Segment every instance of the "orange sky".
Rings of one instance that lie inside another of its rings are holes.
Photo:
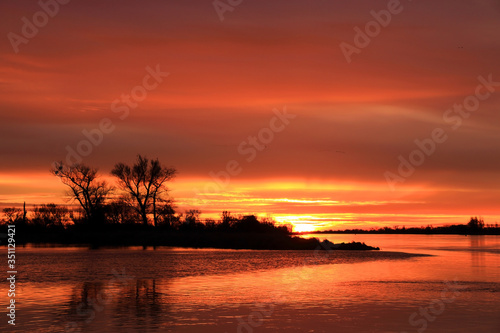
[[[61,5],[58,12],[27,43],[19,44],[17,53],[9,40],[8,33],[22,34],[23,17],[30,19],[41,9],[36,1],[2,2],[0,28],[3,37],[0,42],[0,206],[22,202],[35,203],[62,202],[64,187],[47,172],[53,161],[65,159],[67,146],[74,150],[85,137],[82,130],[93,131],[105,117],[115,128],[82,160],[108,174],[115,162],[131,162],[139,152],[177,168],[180,174],[170,187],[180,209],[200,207],[207,217],[217,215],[226,208],[235,213],[271,214],[280,221],[293,221],[305,231],[310,224],[320,228],[334,228],[465,223],[470,215],[482,215],[489,224],[500,220],[500,173],[500,93],[493,91],[455,131],[442,117],[446,111],[475,93],[479,75],[500,82],[500,3],[492,0],[468,2],[446,1],[401,1],[401,10],[348,64],[339,46],[343,42],[354,45],[355,27],[363,27],[374,18],[369,13],[387,8],[388,1],[353,1],[348,4],[329,1],[245,1],[224,14],[222,23],[211,1],[135,1],[105,2],[92,0]],[[416,146],[414,141],[427,139],[435,128],[442,128],[448,137],[405,182],[391,188],[383,175],[388,171],[397,175],[400,155],[407,159]],[[123,119],[110,105],[142,84],[148,68],[158,67],[169,74]],[[268,129],[277,109],[295,115],[250,161],[248,138]],[[221,187],[209,175],[226,169],[227,162],[236,160],[242,170]]]

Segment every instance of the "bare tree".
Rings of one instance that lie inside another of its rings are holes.
[[[120,197],[112,201],[107,204],[106,209],[106,214],[107,218],[111,223],[118,224],[134,224],[138,222],[141,218],[134,206],[130,204],[129,199]]]
[[[46,227],[63,226],[68,219],[69,212],[68,208],[63,206],[59,206],[53,203],[43,204],[40,206],[34,206],[32,223]]]
[[[471,217],[469,222],[468,225],[468,226],[471,230],[476,231],[483,229],[485,225],[484,221],[485,220],[480,217]]]
[[[21,209],[12,207],[13,208],[8,207],[10,208],[4,208],[3,211],[4,214],[6,219],[5,220],[6,223],[13,224],[17,222],[22,220],[22,218],[23,214]]]
[[[196,224],[198,221],[199,223],[199,218],[201,214],[201,211],[196,209],[191,209],[186,211],[185,223],[188,224]]]
[[[127,194],[131,200],[135,201],[136,208],[140,214],[144,225],[148,225],[148,213],[152,212],[154,219],[154,224],[157,225],[157,202],[167,202],[167,193],[168,189],[165,183],[173,178],[176,173],[176,169],[163,166],[158,159],[151,159],[138,155],[134,165],[130,166],[123,163],[116,164],[111,173],[117,177],[119,185]]]
[[[85,220],[90,223],[97,223],[102,218],[103,208],[106,198],[113,189],[104,181],[99,179],[97,169],[88,166],[80,163],[68,166],[63,164],[63,162],[56,162],[51,170],[52,174],[60,178],[62,182],[70,188],[69,194],[73,199],[79,203],[83,210]]]
[[[172,199],[170,199],[158,206],[157,207],[157,214],[155,214],[156,221],[156,225],[161,225],[167,228],[175,228],[175,224],[180,221],[180,217],[176,215],[176,210],[175,212],[176,207]]]

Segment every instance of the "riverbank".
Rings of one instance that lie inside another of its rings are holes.
[[[438,226],[404,227],[399,227],[397,226],[393,227],[373,228],[368,230],[362,229],[329,230],[305,232],[299,232],[293,233],[294,235],[317,234],[411,234],[438,235],[500,235],[500,228],[497,223],[485,225],[483,219],[471,218],[471,221],[467,224],[460,224],[444,226]]]
[[[144,250],[140,248],[105,248],[94,250],[73,247],[59,248],[29,246],[19,248],[19,271],[22,275],[22,306],[18,314],[31,320],[19,321],[19,332],[63,332],[69,324],[86,332],[140,332],[146,330],[151,333],[175,332],[186,333],[251,332],[293,333],[298,332],[354,332],[358,333],[415,332],[421,327],[426,314],[432,315],[433,321],[427,321],[429,332],[457,333],[482,332],[497,332],[500,322],[498,318],[500,283],[498,279],[500,272],[500,236],[358,235],[333,235],[327,239],[335,243],[356,241],[379,245],[384,251],[338,251],[328,255],[311,251],[246,251],[161,248]]]
[[[183,232],[139,231],[121,231],[111,232],[62,232],[27,234],[18,235],[17,244],[44,244],[87,245],[95,247],[106,246],[166,246],[192,248],[246,249],[267,250],[324,250],[328,251],[339,250],[379,250],[379,248],[370,246],[359,242],[341,243],[335,244],[328,241],[320,241],[315,238],[305,238],[277,233],[235,233],[213,232],[209,233]]]

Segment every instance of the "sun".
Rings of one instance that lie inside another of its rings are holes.
[[[293,226],[293,231],[296,232],[309,232],[316,231],[316,227],[310,224],[300,223],[294,223]]]

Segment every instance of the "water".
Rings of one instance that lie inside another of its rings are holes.
[[[4,315],[0,322],[1,332],[260,332],[500,332],[500,236],[388,235],[318,235],[334,242],[355,240],[382,247],[382,252],[335,252],[327,256],[323,252],[301,251],[202,250],[165,248],[155,249],[130,248],[93,250],[85,248],[39,248],[29,247],[18,249],[16,296],[16,327],[8,325]],[[2,291],[0,302],[5,309],[9,298]]]

